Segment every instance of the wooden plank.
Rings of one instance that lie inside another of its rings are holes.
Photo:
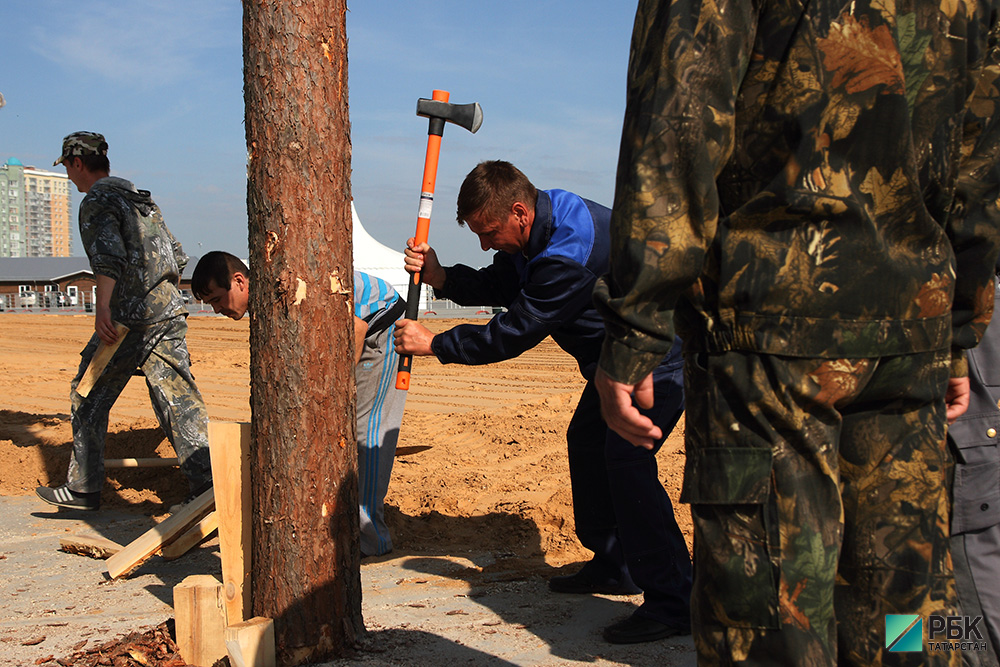
[[[250,514],[251,510],[249,449],[250,439],[250,423],[209,422],[209,441],[218,518],[221,560],[224,590],[230,623],[241,623],[250,612],[250,580],[251,558]]]
[[[83,397],[87,397],[90,391],[123,341],[130,328],[126,326],[116,322],[114,325],[118,334],[115,344],[107,345],[102,341],[99,345],[76,389],[77,394]]]
[[[71,536],[60,538],[60,550],[71,553],[98,559],[106,559],[122,550],[123,546],[109,539],[97,536],[76,534]]]
[[[105,468],[142,468],[165,467],[174,467],[179,466],[179,458],[168,458],[153,457],[151,458],[134,458],[104,459]]]
[[[112,579],[131,573],[151,556],[176,539],[215,508],[213,489],[209,489],[192,501],[135,540],[107,561],[108,572]]]
[[[180,654],[186,664],[198,667],[211,667],[219,660],[226,656],[226,621],[222,585],[213,575],[190,575],[174,587],[173,593],[176,641]]]
[[[268,618],[255,617],[247,621],[231,625],[225,629],[225,643],[230,662],[233,667],[276,667],[274,628],[273,620]]]
[[[217,512],[213,511],[177,539],[162,548],[161,555],[165,560],[172,560],[180,557],[202,542],[218,528],[218,517]]]

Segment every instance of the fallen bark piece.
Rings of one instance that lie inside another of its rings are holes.
[[[97,559],[106,559],[121,551],[123,546],[111,540],[97,536],[76,534],[68,537],[60,538],[60,551],[86,556]]]

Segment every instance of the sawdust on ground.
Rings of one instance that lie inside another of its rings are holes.
[[[589,554],[575,539],[564,434],[583,386],[575,361],[548,339],[516,360],[479,367],[443,365],[432,358],[416,358],[387,504],[387,517],[398,553],[491,551],[506,558],[506,565],[529,571],[546,571],[586,560]],[[79,353],[92,332],[92,317],[81,315],[36,315],[0,314],[0,459],[5,463],[0,478],[0,495],[29,495],[37,486],[63,483],[72,440],[69,412],[69,384],[79,364]],[[213,420],[246,421],[250,420],[249,323],[213,316],[189,318],[188,344],[195,374]],[[111,413],[106,458],[175,456],[154,418],[144,382],[134,377]],[[102,504],[157,516],[185,496],[187,484],[178,469],[110,469]],[[683,419],[658,456],[661,479],[676,504],[683,466]],[[691,528],[687,506],[676,505],[678,520],[690,544]],[[457,325],[458,320],[427,319],[423,322],[435,332]]]

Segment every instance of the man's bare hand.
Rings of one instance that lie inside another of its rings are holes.
[[[608,426],[622,437],[634,445],[651,450],[663,436],[661,429],[653,423],[651,419],[640,413],[636,405],[644,409],[652,408],[654,401],[654,394],[652,373],[635,385],[627,385],[611,379],[600,367],[597,371],[594,383],[600,397],[602,415]],[[632,400],[634,394],[635,406]]]
[[[432,356],[431,343],[434,336],[427,328],[415,321],[403,318],[397,321],[393,334],[395,339],[395,351],[399,354],[407,354],[417,356]]]
[[[949,378],[945,397],[947,410],[946,415],[949,426],[951,424],[966,412],[969,406],[971,393],[969,377]]]
[[[118,338],[117,330],[111,317],[110,309],[98,307],[95,314],[95,331],[104,344],[110,345],[114,344]]]
[[[404,268],[408,273],[421,273],[421,282],[437,289],[441,289],[444,285],[446,278],[446,272],[439,262],[435,251],[427,243],[415,244],[414,239],[409,238],[405,251]]]

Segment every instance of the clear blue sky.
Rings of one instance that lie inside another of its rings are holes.
[[[380,241],[400,251],[415,227],[428,121],[415,115],[416,101],[436,88],[450,91],[452,102],[479,101],[486,119],[476,136],[451,125],[445,130],[430,238],[443,262],[488,263],[473,234],[455,224],[455,198],[463,176],[482,159],[507,159],[519,166],[539,188],[565,188],[610,206],[624,104],[625,75],[635,3],[600,0],[512,0],[502,3],[449,0],[353,0],[347,18],[354,201],[364,226]],[[237,0],[120,1],[4,0],[0,4],[0,35],[4,66],[0,89],[7,103],[0,111],[0,163],[13,156],[25,164],[51,170],[65,134],[82,129],[103,132],[109,141],[112,172],[152,191],[174,233],[192,256],[217,248],[247,256],[245,139],[242,88],[242,6]],[[74,255],[84,254],[76,238]]]

